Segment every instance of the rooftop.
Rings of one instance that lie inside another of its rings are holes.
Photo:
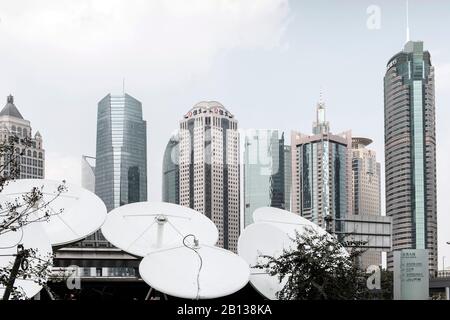
[[[10,94],[7,98],[7,102],[4,108],[1,110],[0,115],[1,116],[8,116],[15,117],[20,119],[24,119],[21,114],[17,108],[14,104],[14,97],[11,95]]]

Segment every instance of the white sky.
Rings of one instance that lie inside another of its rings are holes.
[[[122,93],[122,78],[126,77],[126,91],[143,103],[144,117],[148,123],[148,186],[150,200],[160,200],[162,155],[167,141],[184,113],[200,100],[219,100],[235,115],[241,128],[273,128],[310,132],[320,88],[323,88],[332,130],[337,133],[351,128],[354,134],[373,138],[379,161],[383,164],[383,76],[387,60],[401,49],[405,41],[405,4],[403,0],[290,1],[286,0],[189,0],[152,1],[136,0],[20,0],[12,1],[0,0],[0,101],[12,92],[19,110],[43,136],[47,157],[46,163],[47,177],[79,183],[81,154],[95,155],[97,102],[108,93]],[[437,125],[439,254],[448,257],[446,265],[450,265],[450,246],[444,244],[450,240],[450,171],[450,126],[446,125],[450,117],[450,46],[448,38],[450,27],[450,1],[410,0],[411,39],[424,41],[436,70],[436,101]],[[377,5],[381,10],[380,30],[367,29],[367,7]]]

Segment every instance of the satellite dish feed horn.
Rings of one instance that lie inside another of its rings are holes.
[[[164,215],[160,215],[156,217],[157,225],[157,231],[156,248],[160,248],[162,247],[164,231],[164,227],[168,220]]]

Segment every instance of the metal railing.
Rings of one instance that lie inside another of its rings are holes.
[[[435,275],[432,275],[432,278],[450,278],[450,270],[442,270],[438,271]]]

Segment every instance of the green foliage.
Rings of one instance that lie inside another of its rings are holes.
[[[255,267],[266,270],[273,276],[277,276],[280,282],[285,283],[284,288],[277,293],[279,300],[345,300],[370,299],[371,295],[366,284],[367,275],[359,267],[357,262],[362,252],[357,250],[347,253],[340,242],[334,237],[327,234],[319,234],[312,230],[305,233],[296,235],[294,248],[284,251],[279,257],[261,256],[259,264]]]

